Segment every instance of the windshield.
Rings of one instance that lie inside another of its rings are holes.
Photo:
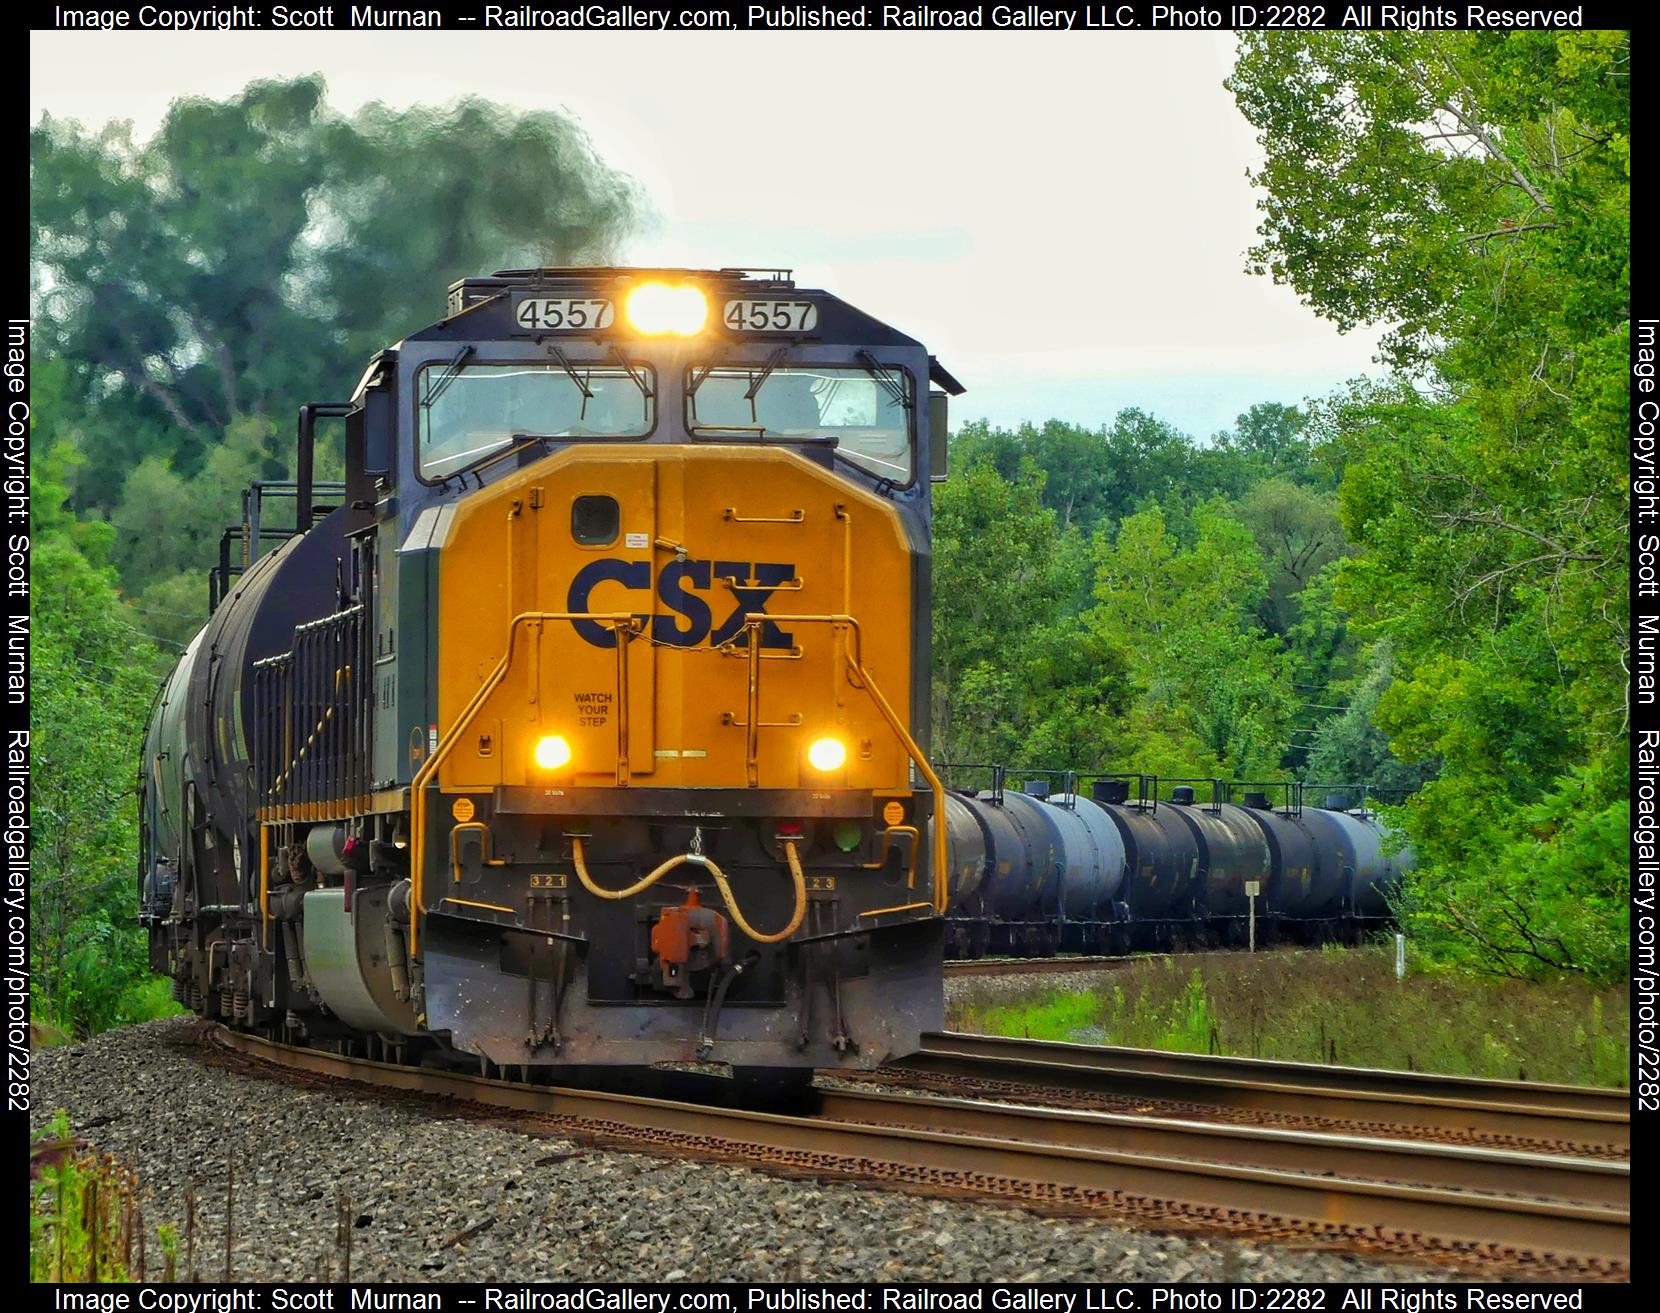
[[[566,438],[621,438],[645,436],[653,427],[653,374],[649,367],[636,364],[634,375],[619,365],[573,364],[568,371],[564,364],[462,365],[435,363],[421,369],[418,380],[421,475],[440,479],[509,444],[516,434]]]
[[[713,430],[748,430],[783,436],[832,436],[838,439],[838,454],[877,474],[903,485],[911,482],[913,466],[908,407],[910,380],[905,371],[888,368],[881,379],[858,367],[780,366],[768,372],[765,365],[749,367],[720,366],[710,369],[689,397],[689,426],[695,433]]]

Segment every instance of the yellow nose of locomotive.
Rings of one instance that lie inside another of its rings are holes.
[[[449,790],[545,785],[550,775],[577,786],[692,788],[842,788],[904,790],[910,785],[906,749],[848,666],[851,649],[907,726],[912,650],[910,559],[901,522],[891,507],[792,452],[750,446],[569,449],[460,503],[441,556],[439,624],[448,636],[439,665],[440,724],[456,725],[499,664],[507,667],[444,763],[439,781]]]

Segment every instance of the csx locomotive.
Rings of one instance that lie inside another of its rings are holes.
[[[928,764],[930,474],[943,470],[946,396],[963,390],[920,343],[783,271],[592,269],[511,270],[454,284],[443,319],[375,355],[348,400],[301,408],[295,481],[253,486],[212,576],[213,611],[162,689],[144,741],[140,901],[153,961],[192,1009],[247,1029],[407,1061],[466,1062],[530,1075],[704,1061],[743,1075],[878,1065],[942,1024],[941,950],[948,895],[942,784]],[[344,422],[344,482],[314,480],[318,421]],[[291,524],[273,529],[277,506],[292,503]]]

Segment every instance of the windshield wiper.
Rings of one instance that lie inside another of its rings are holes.
[[[723,353],[717,353],[717,355],[707,363],[694,371],[687,385],[686,394],[688,398],[694,397],[699,388],[712,371],[720,365]]]
[[[592,400],[594,395],[585,379],[579,375],[572,364],[556,344],[548,343],[545,347],[549,353],[561,366],[584,398],[583,413],[585,414],[586,402]]]
[[[858,361],[865,370],[890,396],[898,404],[907,409],[912,408],[912,402],[905,389],[893,376],[889,369],[866,350],[861,349],[857,353]]]
[[[497,449],[481,448],[480,452],[488,452],[487,458],[463,465],[443,476],[442,483],[446,485],[451,479],[460,478],[465,489],[465,475],[472,474],[483,488],[481,472],[512,455],[529,447],[555,440],[555,435],[515,433],[506,445]],[[466,456],[474,453],[464,452],[458,456]]]
[[[641,392],[644,399],[650,400],[653,394],[646,378],[627,358],[617,345],[613,341],[609,348],[612,355],[627,372]]]
[[[440,397],[459,376],[467,359],[474,353],[475,347],[471,344],[464,344],[438,378],[433,381],[421,403],[423,410],[430,409]]]
[[[744,397],[746,401],[753,402],[759,391],[782,360],[787,351],[786,347],[780,347],[772,353],[763,366],[758,376],[754,378]]]

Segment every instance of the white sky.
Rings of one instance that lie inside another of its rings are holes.
[[[790,266],[804,285],[822,286],[922,340],[970,389],[953,407],[953,419],[1107,421],[1122,406],[1139,405],[1206,436],[1257,400],[1299,401],[1370,369],[1376,333],[1339,334],[1281,287],[1242,272],[1258,216],[1244,170],[1259,158],[1252,131],[1221,84],[1234,54],[1228,33],[162,33],[31,33],[30,122],[46,111],[92,124],[126,118],[146,137],[177,95],[230,96],[252,79],[322,72],[333,107],[348,112],[376,99],[398,107],[474,94],[525,108],[562,109],[583,124],[602,159],[636,178],[657,210],[653,228],[630,243],[626,257],[638,264]]]

